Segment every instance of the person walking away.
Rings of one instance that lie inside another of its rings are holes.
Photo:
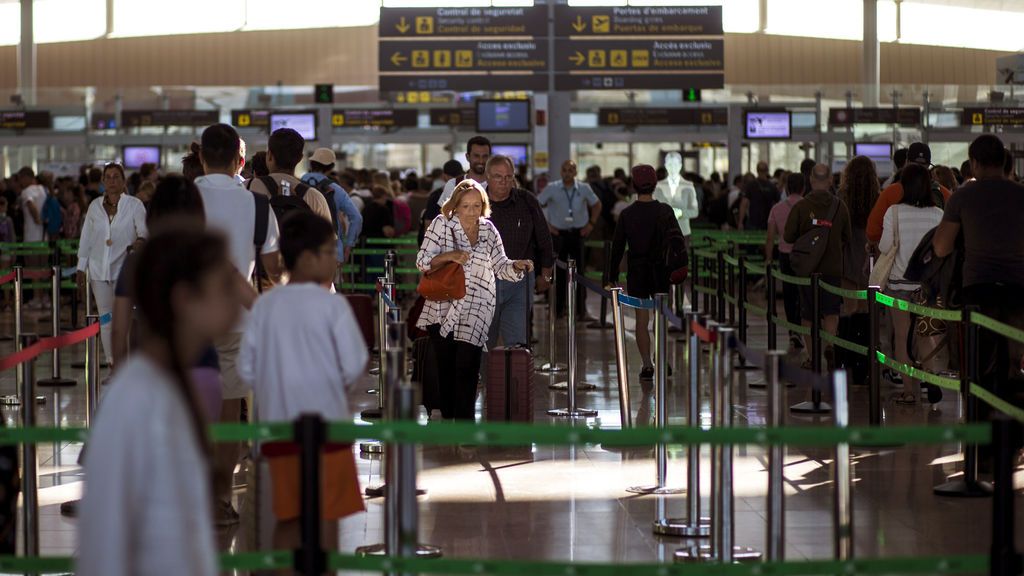
[[[575,162],[567,160],[561,165],[561,180],[548,185],[537,198],[541,206],[545,208],[549,228],[559,259],[566,262],[570,259],[574,259],[583,273],[583,255],[584,241],[589,237],[601,215],[601,203],[589,185],[576,179],[577,169]],[[565,313],[567,273],[558,274],[556,308],[558,317]],[[580,284],[577,288],[578,315],[581,320],[586,318],[586,291]]]
[[[792,208],[786,223],[783,238],[786,243],[796,244],[800,237],[818,227],[828,227],[828,240],[822,257],[813,268],[799,275],[809,277],[815,273],[820,274],[820,280],[836,286],[840,284],[843,271],[844,247],[852,242],[852,232],[850,224],[849,211],[844,202],[831,192],[832,176],[829,167],[818,163],[810,172],[811,191]],[[840,297],[822,290],[819,295],[819,311],[822,328],[832,336],[837,336],[839,317],[842,301]],[[801,320],[804,327],[810,327],[813,314],[813,295],[810,287],[800,287]],[[834,369],[834,348],[829,343],[823,350],[828,372]],[[812,366],[809,357],[804,366]]]
[[[455,189],[452,196],[442,209],[442,213],[430,225],[416,260],[416,266],[424,275],[434,272],[452,262],[464,267],[467,294],[461,299],[448,301],[427,300],[416,326],[428,331],[439,369],[438,380],[442,387],[437,401],[444,419],[474,420],[476,399],[482,352],[487,340],[496,304],[496,279],[520,281],[535,269],[532,260],[512,260],[507,258],[502,240],[494,224],[489,221],[490,209],[487,195],[480,184],[473,180],[464,180]],[[425,404],[434,400],[424,398]]]
[[[202,135],[201,158],[205,174],[194,181],[203,199],[207,228],[226,235],[231,262],[245,280],[252,279],[258,257],[271,284],[279,282],[281,274],[278,245],[279,231],[276,217],[267,200],[245,189],[235,177],[239,160],[239,138],[234,128],[225,124],[216,124],[205,129]],[[215,341],[223,385],[223,401],[219,420],[223,422],[240,422],[242,401],[248,393],[237,372],[236,365],[242,336],[248,316],[244,312],[238,323]],[[227,442],[214,446],[214,477],[215,521],[220,527],[238,523],[238,515],[231,503],[233,474],[240,452],[240,444]]]
[[[935,206],[931,188],[931,180],[927,167],[914,163],[906,165],[901,176],[903,195],[901,203],[890,207],[884,216],[882,237],[878,248],[884,254],[896,249],[896,254],[885,291],[887,295],[906,301],[917,302],[915,292],[920,289],[920,284],[904,279],[906,268],[923,237],[942,221],[943,211]],[[894,328],[894,356],[896,360],[912,366],[908,343],[911,327],[911,316],[909,312],[892,308]],[[920,388],[917,380],[903,375],[903,390],[893,395],[894,402],[898,404],[914,404],[918,401]]]
[[[250,190],[272,198],[279,195],[287,196],[292,195],[299,197],[314,213],[333,224],[332,211],[323,195],[320,191],[305,184],[295,176],[296,168],[303,158],[305,142],[302,136],[295,130],[288,128],[280,128],[272,133],[268,141],[266,160],[270,175],[253,179],[250,183]]]
[[[233,289],[236,272],[232,269],[225,240],[200,228],[180,227],[155,236],[141,249],[133,283],[138,287],[138,310],[148,335],[139,353],[131,358],[112,379],[93,425],[85,464],[86,482],[81,506],[76,573],[82,576],[132,576],[142,574],[187,574],[195,576],[214,576],[219,573],[214,532],[211,525],[210,444],[199,404],[185,367],[193,365],[214,339],[228,332],[239,317],[239,307]]]
[[[329,148],[317,148],[310,159],[310,171],[302,176],[302,182],[315,188],[322,193],[330,208],[338,239],[338,263],[348,262],[352,250],[358,242],[363,223],[362,215],[351,200],[346,190],[327,175],[335,168],[336,158],[334,151]]]
[[[658,293],[668,293],[670,286],[669,277],[670,271],[666,270],[662,241],[673,227],[681,234],[677,217],[671,206],[655,200],[654,195],[658,182],[656,171],[651,165],[637,165],[632,170],[632,184],[637,196],[636,201],[621,212],[612,245],[611,266],[612,276],[603,278],[605,285],[617,284],[621,260],[628,246],[627,277],[627,295],[648,300]],[[641,381],[653,381],[655,372],[651,353],[650,314],[648,310],[637,309],[635,334],[638,349],[643,365],[640,375]]]
[[[871,211],[867,224],[867,233],[868,239],[872,244],[872,253],[877,255],[877,243],[881,240],[882,230],[882,220],[889,207],[901,202],[903,191],[900,181],[902,171],[896,174],[894,183],[884,188],[880,194]],[[931,150],[925,143],[915,142],[909,146],[905,167],[911,163],[919,163],[927,168],[931,166]],[[935,205],[942,208],[951,195],[950,190],[935,184],[932,191],[936,196]]]
[[[764,252],[768,264],[777,259],[782,274],[795,275],[790,260],[793,245],[784,239],[785,226],[792,208],[803,199],[805,191],[805,177],[799,173],[790,173],[786,179],[787,198],[772,207],[769,215]],[[790,324],[801,325],[800,298],[798,287],[789,283],[783,283],[783,296],[786,319]],[[789,331],[790,350],[804,350],[805,344],[800,334]],[[778,254],[776,259],[776,249]]]
[[[524,282],[512,282],[499,278],[496,282],[496,302],[494,316],[491,323],[487,345],[489,349],[496,347],[500,338],[505,346],[530,345],[530,327],[528,322],[532,309],[534,292],[543,293],[550,287],[554,263],[554,255],[552,241],[543,212],[536,198],[527,191],[515,188],[514,166],[511,158],[501,155],[490,156],[486,166],[489,202],[491,210],[490,220],[502,239],[506,256],[514,260],[532,260],[535,269],[540,271],[538,279],[531,274],[527,275]]]
[[[1024,328],[1024,250],[1024,187],[1004,178],[1003,167],[1005,151],[1001,140],[993,134],[984,134],[974,140],[968,150],[974,181],[965,183],[957,193],[951,196],[933,239],[935,256],[943,257],[952,253],[958,240],[962,236],[965,257],[963,268],[963,302],[965,306],[978,306],[982,314],[1017,328]],[[980,376],[979,384],[1000,397],[1006,398],[1013,393],[1008,386],[1010,375],[1019,372],[1021,355],[1020,346],[981,328],[978,343]],[[979,402],[981,420],[989,418],[990,409]]]
[[[77,278],[79,286],[84,286],[86,279],[85,270],[89,271],[90,284],[97,311],[100,317],[112,312],[114,297],[114,288],[129,250],[147,236],[145,208],[140,200],[127,194],[123,166],[111,163],[104,167],[102,177],[105,191],[103,195],[92,202],[87,211],[79,244],[78,255]],[[100,327],[101,340],[107,362],[114,363],[110,323]]]
[[[17,174],[18,183],[21,189],[19,198],[22,214],[22,242],[43,242],[45,238],[45,228],[43,218],[43,211],[48,195],[46,190],[38,181],[33,170],[27,166],[20,169]],[[46,310],[50,307],[49,290],[29,290],[26,295],[26,309]],[[25,261],[27,267],[35,269],[45,267],[48,256],[26,256]]]
[[[329,422],[351,421],[352,415],[346,396],[354,387],[366,368],[368,352],[361,338],[352,337],[360,330],[347,300],[330,293],[336,267],[336,248],[334,227],[310,212],[294,212],[281,221],[281,254],[290,277],[289,283],[266,294],[255,305],[241,345],[238,366],[240,378],[254,391],[260,420],[270,422],[293,421],[303,414],[317,414]],[[323,545],[330,548],[338,542],[338,520],[364,509],[351,444],[328,444],[323,450],[321,466]],[[273,509],[277,522],[274,535],[274,549],[295,549],[300,545],[299,514],[300,510],[299,451],[296,443],[265,443],[263,453],[268,457],[273,489]]]
[[[744,196],[748,202],[747,217],[745,221],[741,219],[737,221],[743,222],[743,230],[766,230],[768,223],[768,219],[771,209],[780,199],[780,194],[778,189],[773,183],[770,177],[768,164],[762,161],[756,165],[757,178],[746,183],[744,187]]]

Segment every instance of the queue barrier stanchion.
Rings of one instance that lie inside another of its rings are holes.
[[[655,426],[659,429],[667,428],[667,359],[667,331],[665,315],[663,311],[667,301],[667,295],[663,293],[654,294],[654,305],[653,309],[655,340],[654,338],[655,390]],[[668,459],[667,446],[663,441],[655,444],[656,483],[651,486],[637,486],[628,488],[627,492],[639,494],[654,494],[661,495],[682,493],[683,488],[671,488],[667,486],[667,475]],[[663,499],[659,499],[655,526],[665,522],[666,518]]]
[[[655,522],[653,532],[658,535],[692,538],[705,538],[710,536],[711,520],[701,515],[701,492],[700,469],[701,448],[700,444],[688,444],[687,449],[687,479],[685,505],[687,514],[686,518],[664,518]],[[688,351],[689,370],[687,372],[687,426],[696,429],[702,428],[700,413],[701,383],[701,342],[698,335],[693,329],[693,324],[700,321],[700,314],[687,310],[684,314],[684,338]]]
[[[700,310],[698,286],[701,271],[699,263],[697,259],[695,242],[691,241],[689,248],[689,260],[688,258],[689,267],[692,272],[690,280],[690,297],[691,309],[695,312]]]
[[[581,391],[591,391],[597,389],[596,385],[581,380],[578,370],[576,327],[577,321],[575,309],[571,310],[566,310],[567,327],[567,360],[569,368],[568,380],[550,384],[549,389],[568,392],[570,397],[570,412],[576,404],[575,393]],[[575,306],[579,284],[578,272],[575,260],[569,259],[567,263],[567,280],[566,287],[568,294],[566,299],[567,305],[571,301]],[[596,411],[583,409],[579,415],[596,415]]]
[[[378,279],[379,289],[377,293],[377,356],[378,366],[368,372],[377,376],[377,387],[367,392],[377,395],[377,406],[361,411],[361,417],[368,420],[376,420],[381,418],[385,407],[385,394],[384,385],[386,378],[385,357],[387,350],[386,332],[387,328],[387,304],[384,297],[385,291],[389,289],[389,284],[386,278],[382,277]]]
[[[978,422],[978,408],[977,399],[971,391],[971,383],[977,381],[979,376],[979,326],[971,320],[971,314],[980,311],[977,306],[967,306],[961,312],[961,353],[960,392],[963,409],[962,421],[966,424]],[[976,444],[964,443],[963,448],[964,469],[962,478],[952,480],[935,487],[933,491],[936,495],[952,497],[987,497],[993,495],[993,484],[978,479],[978,448]],[[877,359],[873,357],[874,365],[878,365]]]
[[[618,275],[612,270],[611,255],[611,240],[602,240],[602,252],[604,264],[603,269],[603,278],[611,278]],[[608,298],[602,298],[600,304],[599,317],[596,321],[589,323],[587,327],[590,329],[604,330],[610,328],[606,318],[608,311]]]
[[[85,287],[84,305],[85,313],[87,317],[93,314],[92,305],[92,293],[90,272],[87,266],[84,272],[85,277],[84,281]],[[70,365],[74,369],[87,369],[85,362],[74,362]]]
[[[321,522],[321,453],[326,441],[326,424],[318,414],[302,414],[294,424],[294,437],[300,448],[300,527],[301,545],[294,553],[294,570],[304,576],[320,576],[325,571],[327,564],[326,553],[322,545]]]
[[[767,286],[766,320],[767,324],[767,346],[769,350],[773,350],[777,349],[777,328],[775,320],[777,307],[777,289],[776,278],[770,260],[766,265],[765,275]]]
[[[811,284],[812,302],[811,335],[810,341],[811,369],[816,374],[822,374],[821,304],[820,297],[820,273],[813,273],[810,280]],[[790,407],[791,411],[795,413],[816,415],[829,413],[833,409],[830,405],[822,400],[822,390],[820,386],[811,386],[811,400],[807,402],[801,402]]]
[[[722,259],[723,264],[726,268],[727,284],[727,293],[726,302],[727,300],[728,321],[729,325],[736,326],[736,301],[737,303],[736,290],[737,285],[735,268],[733,265],[735,262],[735,244],[731,244],[731,255],[732,261],[724,255]]]
[[[377,283],[374,288],[386,282],[396,282],[395,277],[395,261],[397,256],[394,250],[389,249],[385,253],[384,265],[382,269],[375,269],[384,273],[383,279],[378,278]],[[378,347],[378,355],[373,359],[377,362],[377,366],[371,367],[369,371],[369,375],[379,376],[383,359],[383,351]],[[386,323],[378,317],[378,329],[382,332]],[[368,393],[373,394],[378,393],[380,386],[378,388],[369,390]],[[378,345],[383,341],[383,336],[379,336],[378,341]],[[394,293],[388,295],[394,300]],[[371,268],[366,271],[371,272],[375,270]],[[377,312],[381,312],[380,305]]]
[[[86,349],[86,426],[91,428],[98,405],[100,381],[99,375],[100,371],[100,340],[99,331],[93,336],[88,339]],[[100,322],[99,316],[89,314],[86,318],[86,325],[91,326]]]
[[[567,264],[567,297],[566,302],[568,379],[566,383],[567,399],[567,407],[562,409],[554,409],[547,412],[551,416],[571,418],[585,418],[597,415],[597,410],[578,407],[576,397],[578,381],[577,362],[577,344],[575,334],[576,310],[576,264],[574,260],[570,259]]]
[[[14,295],[14,331],[15,353],[20,352],[22,348],[23,292],[23,267],[16,264],[13,268],[13,272],[15,276],[13,289]],[[10,395],[6,395],[2,397],[2,404],[10,406],[15,406],[21,404],[24,378],[24,369],[20,364],[16,367],[15,378],[15,393]]]
[[[740,255],[738,261],[738,284],[737,313],[738,335],[739,339],[744,342],[748,342],[748,321],[746,305],[748,294],[749,282],[746,259],[746,255]]]
[[[556,349],[557,299],[557,277],[560,267],[556,261],[556,265],[552,269],[552,278],[548,292],[548,355],[547,362],[542,364],[536,371],[546,373],[553,373],[562,372],[568,369],[566,365],[557,361]]]
[[[785,447],[781,445],[772,445],[769,449],[768,460],[767,525],[766,548],[766,559],[770,562],[779,562],[785,559],[785,504],[784,483]],[[765,370],[768,383],[768,424],[770,428],[781,428],[784,424],[784,412],[785,388],[780,379],[781,363],[786,351],[768,350],[765,355]]]
[[[842,442],[835,445],[835,457],[833,463],[834,486],[833,495],[834,555],[836,560],[852,560],[854,552],[853,541],[852,473],[849,443]],[[835,427],[842,429],[849,428],[849,404],[847,374],[845,370],[837,370],[832,374],[833,392],[833,401],[835,405]]]
[[[74,388],[77,384],[77,380],[61,377],[60,348],[54,348],[51,357],[51,377],[37,381],[37,387],[52,389],[53,411],[54,426],[60,426],[61,418],[61,391],[65,388]],[[57,244],[52,243],[58,255],[55,255],[55,262],[52,267],[51,290],[51,327],[52,337],[57,338],[60,334],[60,296],[61,268],[59,264],[59,248]],[[62,463],[59,441],[53,445],[53,460],[55,466],[60,467]]]
[[[880,342],[879,338],[881,329],[880,314],[881,310],[877,301],[877,295],[880,291],[879,286],[869,286],[867,292],[868,299],[869,325],[868,357],[869,369],[869,423],[874,426],[880,426],[884,417],[881,399],[881,367],[877,360],[877,354],[880,348]]]
[[[620,286],[611,288],[612,316],[615,344],[617,375],[617,380],[619,391],[620,423],[623,429],[632,428],[632,419],[628,372],[628,366],[625,343],[625,330],[621,304],[619,298],[623,290]]]
[[[23,512],[22,523],[24,552],[25,556],[39,556],[39,517],[37,444],[25,442],[22,446],[22,478]],[[18,365],[23,375],[20,382],[22,399],[26,399],[20,406],[21,423],[24,428],[36,427],[35,403],[27,400],[35,398],[34,359]],[[40,339],[34,334],[20,334],[20,350],[33,346]]]
[[[992,576],[1011,575],[1020,575],[1024,570],[1024,561],[1016,548],[1015,527],[1015,513],[1016,501],[1013,478],[1019,452],[1024,444],[1024,429],[1019,421],[1000,415],[992,421],[993,459],[993,472],[994,490],[992,504],[992,539],[990,553],[989,572]]]

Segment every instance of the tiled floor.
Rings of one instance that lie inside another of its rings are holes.
[[[626,487],[653,483],[655,471],[651,450],[611,450],[596,446],[551,448],[534,446],[512,449],[429,447],[420,450],[419,486],[428,492],[420,500],[420,541],[441,546],[448,557],[540,559],[592,562],[635,562],[668,561],[684,540],[653,536],[651,529],[658,497],[627,494]],[[853,449],[855,556],[863,558],[917,555],[979,554],[988,552],[991,499],[964,500],[935,497],[930,489],[958,471],[957,445],[899,447],[877,450]],[[832,451],[790,449],[786,461],[786,555],[788,559],[828,559],[832,553]],[[79,495],[82,479],[75,464],[79,446],[64,446],[59,478],[50,445],[39,446],[42,554],[65,555],[74,553],[76,522],[59,516],[59,503]],[[613,428],[620,425],[612,330],[588,330],[581,326],[577,334],[581,375],[599,389],[578,394],[579,404],[599,411],[587,424]],[[736,541],[763,550],[765,543],[767,474],[764,449],[738,446],[735,467]],[[359,546],[382,541],[382,499],[368,499],[367,512],[342,521],[339,551],[350,552]],[[735,404],[736,426],[764,426],[767,399],[763,389],[748,387],[748,382],[764,381],[759,371],[738,371]],[[957,422],[959,404],[949,393],[936,408],[886,406],[886,424],[948,424]],[[249,550],[268,538],[257,538],[250,490],[241,487],[237,492],[244,523],[236,529],[220,535],[224,549]],[[671,423],[685,423],[684,356],[672,340],[670,354],[677,376],[669,382],[668,406]],[[565,377],[535,374],[536,425],[552,423],[545,410],[566,405],[566,394],[548,391],[548,383]],[[80,379],[80,385],[62,399],[62,424],[79,426],[84,420],[83,375],[68,368],[64,374]],[[636,382],[635,344],[630,338],[632,408],[639,424],[649,417],[652,399]],[[670,446],[669,486],[685,486],[685,449]],[[867,387],[853,386],[851,396],[852,422],[866,424]],[[379,484],[380,461],[359,458],[363,486]],[[354,412],[375,405],[376,398],[362,392],[375,382],[370,376],[351,397]],[[537,306],[538,358],[546,355],[546,306]],[[787,426],[830,426],[831,418],[787,415]],[[670,516],[684,516],[684,495],[665,496]],[[754,320],[749,337],[755,348],[765,343],[765,325]],[[37,422],[46,426],[53,422],[51,402],[37,407]],[[13,370],[0,374],[0,394],[14,393]],[[705,514],[708,507],[708,450],[702,462]],[[84,348],[78,345],[62,358],[65,365],[82,358]],[[806,400],[807,390],[788,389],[788,403]],[[1,408],[8,425],[17,425],[18,408]],[[558,325],[558,354],[564,354],[565,326]],[[26,327],[36,327],[38,312],[26,315]],[[48,376],[49,357],[42,357],[37,368]],[[0,323],[9,334],[12,321],[8,312]],[[11,353],[13,343],[2,341],[0,355]],[[240,473],[237,482],[245,482],[249,475]],[[49,324],[37,323],[44,335]]]

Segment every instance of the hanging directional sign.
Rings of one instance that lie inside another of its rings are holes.
[[[418,111],[411,109],[334,109],[332,115],[332,126],[346,128],[373,127],[416,127],[418,123]]]
[[[674,125],[693,126],[724,126],[728,124],[728,109],[719,107],[716,108],[599,108],[599,125],[606,126]]]
[[[905,126],[917,126],[921,124],[922,116],[920,108],[912,107],[893,108],[889,107],[880,107],[876,108],[830,108],[828,122],[831,126],[851,126],[855,124],[897,124]]]
[[[254,109],[235,109],[231,111],[232,125],[241,128],[268,128],[270,125],[270,110],[264,109],[260,110]]]
[[[48,129],[52,128],[51,115],[49,111],[29,111],[22,110],[18,111],[0,111],[0,129],[9,130],[40,129]]]
[[[961,121],[961,126],[997,126],[1024,127],[1024,107],[990,107],[988,108],[964,108]]]
[[[559,4],[556,8],[555,28],[557,36],[719,36],[723,34],[721,6],[677,6],[575,7]]]
[[[193,126],[198,127],[207,126],[218,123],[220,118],[218,110],[127,110],[122,112],[121,118],[123,127],[168,126]]]
[[[495,71],[546,71],[548,63],[548,41],[524,40],[483,40],[479,41],[450,41],[442,43],[427,41],[381,41],[379,45],[380,67],[381,72],[400,71],[464,71],[468,72]]]
[[[433,126],[443,126],[462,127],[469,126],[476,127],[476,108],[434,108],[430,110],[430,124]]]
[[[526,7],[408,8],[380,8],[379,34],[380,38],[417,38],[483,36],[490,37],[525,36],[547,36],[547,7],[542,5]]]
[[[637,40],[579,41],[558,39],[555,48],[556,71],[592,70],[673,71],[692,71],[719,72],[724,71],[724,40]]]

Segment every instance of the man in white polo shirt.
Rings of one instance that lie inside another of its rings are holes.
[[[257,217],[257,200],[253,193],[245,189],[236,179],[240,158],[238,133],[226,124],[217,124],[207,128],[201,137],[201,160],[206,174],[195,181],[204,202],[207,227],[227,235],[231,261],[246,280],[251,278],[256,267],[257,247],[262,265],[272,282],[278,282],[281,274],[278,246],[278,223],[267,199],[259,202],[260,210],[266,212],[266,218]],[[223,383],[223,401],[221,422],[239,422],[241,415],[242,400],[248,393],[239,377],[235,366],[248,314],[244,313],[241,321],[232,333],[220,339],[216,343]],[[214,445],[214,485],[216,501],[216,522],[220,527],[238,523],[238,515],[231,503],[233,472],[240,454],[240,445],[236,443],[219,443]]]

